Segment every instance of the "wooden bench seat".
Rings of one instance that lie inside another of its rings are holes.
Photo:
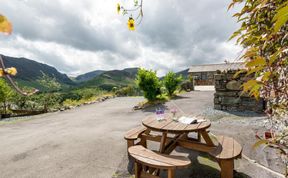
[[[128,148],[135,145],[140,143],[142,145],[146,147],[146,140],[141,139],[139,143],[135,143],[135,142],[139,137],[140,139],[141,134],[145,132],[147,129],[147,128],[143,126],[139,126],[137,127],[132,129],[125,133],[124,137],[127,141],[127,148]]]
[[[142,165],[147,166],[151,168],[161,169],[168,170],[168,178],[173,178],[175,169],[180,168],[184,168],[190,165],[192,163],[191,162],[188,158],[181,156],[168,155],[164,154],[157,153],[147,149],[140,145],[136,146],[133,146],[128,149],[129,154],[135,159],[135,178],[148,177],[159,177],[146,172],[142,170]]]
[[[217,160],[220,166],[221,170],[221,177],[224,178],[233,178],[234,163],[234,159],[241,158],[242,151],[242,147],[237,141],[230,137],[224,136],[217,136],[218,145],[215,149],[208,153],[212,156]]]

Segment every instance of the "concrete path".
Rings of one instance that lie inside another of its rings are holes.
[[[131,108],[144,99],[140,97],[123,97],[108,100],[102,103],[98,103],[81,107],[67,111],[36,116],[32,120],[17,122],[18,123],[0,125],[0,178],[23,177],[83,177],[110,178],[119,169],[124,171],[127,165],[126,158],[126,143],[123,136],[126,131],[140,124],[142,119],[146,116],[154,112],[155,108],[146,109],[143,111],[133,111]],[[209,112],[207,108],[212,108],[213,92],[204,92],[197,91],[185,94],[166,104],[163,107],[169,108],[177,106],[186,113],[196,113]],[[272,176],[270,174],[246,163],[237,163],[239,170],[250,176],[248,177],[260,176],[264,178],[267,174],[267,178]],[[225,125],[218,124],[219,120],[214,122],[216,132],[225,132]],[[237,136],[237,127],[231,127],[229,128],[235,130],[228,134]],[[186,176],[180,178],[190,177],[191,173],[187,172]],[[250,129],[244,124],[243,129]],[[246,137],[239,141],[246,141]],[[214,112],[210,115],[214,116]]]
[[[107,178],[111,177],[117,168],[122,158],[125,151],[126,144],[123,138],[124,132],[133,127],[140,124],[140,120],[148,114],[144,112],[133,112],[131,108],[139,102],[143,100],[142,98],[116,98],[104,102],[78,108],[72,110],[59,113],[53,113],[35,117],[33,120],[0,126],[0,177],[10,178],[15,177],[87,177]]]

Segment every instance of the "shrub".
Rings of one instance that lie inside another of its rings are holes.
[[[116,95],[117,96],[140,96],[141,94],[142,93],[138,90],[140,89],[135,86],[126,86],[128,87],[124,87],[119,89],[114,92]]]
[[[182,81],[182,76],[178,76],[173,72],[168,72],[164,78],[163,82],[165,87],[167,91],[167,94],[170,96],[172,96],[176,90],[179,86]]]
[[[12,89],[6,82],[5,80],[1,79],[0,80],[0,105],[2,109],[3,107],[3,112],[5,115],[7,112],[8,107],[9,109],[9,104],[14,96],[15,96],[15,92]],[[1,114],[2,112],[2,111],[0,111]]]
[[[160,88],[161,87],[159,79],[156,74],[156,71],[141,69],[139,69],[136,78],[136,83],[139,88],[143,91],[144,95],[145,98],[149,100],[147,101],[152,101],[156,100],[157,97],[160,93],[161,95]]]

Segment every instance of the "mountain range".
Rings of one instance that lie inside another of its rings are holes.
[[[65,74],[61,73],[55,68],[46,64],[41,63],[25,58],[17,58],[5,56],[2,55],[3,60],[6,67],[13,67],[17,68],[18,74],[14,78],[20,86],[27,86],[40,89],[45,86],[41,86],[38,81],[43,75],[43,73],[51,77],[54,77],[62,86],[83,87],[98,87],[106,90],[110,90],[114,87],[121,87],[129,85],[135,85],[135,78],[139,68],[128,68],[121,70],[111,70],[107,71],[103,70],[97,70],[80,75],[76,77],[72,80]],[[183,78],[187,78],[188,73],[188,69],[183,71],[178,72],[177,74],[182,74]]]

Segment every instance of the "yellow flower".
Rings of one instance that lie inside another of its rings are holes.
[[[133,18],[131,17],[130,17],[127,24],[128,25],[128,29],[132,31],[136,30],[135,29],[135,23]]]
[[[15,76],[17,73],[17,71],[15,67],[13,67],[5,69],[5,72],[10,75]]]
[[[0,69],[0,76],[1,78],[4,74],[4,73],[3,69]]]
[[[120,14],[120,12],[121,8],[119,3],[117,3],[117,13]]]

